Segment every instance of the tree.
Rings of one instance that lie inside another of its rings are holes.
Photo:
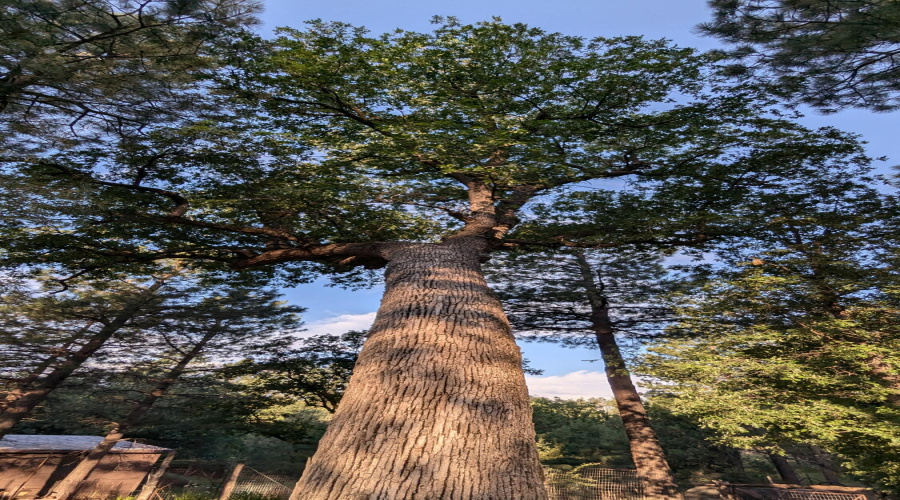
[[[751,88],[729,87],[703,69],[706,61],[689,50],[633,37],[586,40],[495,21],[466,26],[449,19],[431,33],[396,32],[376,38],[348,25],[313,23],[307,31],[285,30],[269,51],[241,61],[220,76],[218,92],[234,106],[217,123],[197,122],[180,129],[166,128],[127,146],[18,159],[28,177],[17,181],[65,191],[75,184],[85,189],[90,203],[77,217],[58,220],[64,232],[31,223],[32,213],[13,211],[17,224],[7,245],[10,262],[33,261],[35,253],[84,266],[179,257],[246,270],[278,264],[284,280],[303,280],[327,272],[348,283],[358,268],[385,268],[386,294],[339,408],[295,491],[295,498],[510,498],[545,499],[519,352],[501,307],[483,280],[480,264],[491,252],[528,245],[616,245],[637,239],[646,243],[703,242],[716,226],[697,227],[699,216],[681,194],[725,200],[746,197],[759,182],[776,191],[779,182],[837,172],[866,160],[853,140],[834,130],[812,131],[759,109],[770,103]],[[575,204],[566,187],[588,184],[608,208],[637,206],[631,217],[612,217],[606,231],[549,217],[517,226],[537,199]],[[627,179],[640,190],[618,206],[619,190],[602,184],[605,179]],[[661,210],[650,221],[646,192],[658,194]]]
[[[722,252],[731,256],[722,267],[700,269],[696,275],[706,284],[701,287],[690,286],[680,300],[684,321],[671,329],[669,339],[652,347],[644,372],[660,380],[659,391],[679,413],[691,415],[716,432],[720,442],[743,448],[767,449],[778,456],[791,444],[810,444],[840,458],[846,471],[896,491],[898,426],[900,415],[900,362],[896,355],[898,347],[896,273],[889,260],[896,245],[890,230],[890,210],[875,191],[859,187],[845,191],[844,196],[810,196],[804,199],[780,199],[780,203],[762,203],[755,209],[768,214],[769,223],[747,232],[756,238]]]
[[[248,359],[227,368],[226,373],[228,377],[247,376],[252,377],[251,383],[259,390],[269,394],[273,393],[287,395],[300,400],[310,406],[318,406],[331,413],[335,412],[348,383],[360,349],[367,335],[366,331],[351,331],[339,336],[326,334],[309,337],[298,342],[300,345],[291,349],[276,352],[260,360]]]
[[[177,306],[170,305],[167,317],[158,318],[161,324],[156,326],[156,332],[174,353],[175,364],[164,369],[164,373],[144,396],[124,417],[113,423],[113,427],[95,448],[63,479],[54,485],[52,495],[58,500],[68,500],[82,483],[108,453],[144,416],[160,398],[166,396],[171,388],[186,371],[189,365],[202,355],[213,357],[233,354],[240,349],[245,356],[255,351],[276,349],[286,341],[279,339],[285,330],[296,326],[298,309],[274,301],[276,294],[272,292],[252,293],[247,290],[231,290],[224,296],[207,296],[204,300],[191,302],[185,301]],[[193,298],[201,291],[193,288],[182,295]]]
[[[589,252],[582,249],[571,249],[554,252],[536,261],[530,255],[518,262],[511,259],[501,268],[493,267],[492,277],[500,279],[499,293],[514,327],[522,333],[538,340],[559,340],[572,343],[584,342],[588,334],[599,348],[608,380],[629,441],[632,460],[639,474],[646,484],[645,494],[655,498],[680,498],[676,484],[662,447],[631,377],[615,335],[649,326],[666,318],[667,308],[654,305],[653,291],[665,274],[659,253],[622,248],[613,253]]]
[[[897,27],[900,23],[900,7],[895,2],[879,0],[711,0],[710,4],[714,12],[714,21],[699,26],[702,33],[717,37],[733,45],[733,49],[724,54],[736,63],[727,68],[731,73],[756,75],[773,84],[783,96],[828,112],[848,106],[888,112],[900,106],[900,38],[897,34]]]
[[[4,368],[6,393],[0,413],[0,434],[5,434],[78,371],[99,364],[129,367],[158,363],[165,350],[171,349],[180,360],[171,361],[176,366],[191,361],[201,354],[240,357],[274,349],[289,340],[264,341],[276,328],[299,327],[295,316],[303,309],[272,303],[278,295],[266,290],[252,292],[235,284],[216,285],[214,281],[170,269],[168,273],[154,277],[138,277],[98,280],[69,285],[68,291],[34,295],[10,304],[3,312],[4,333],[0,339],[16,356],[9,359],[10,365]],[[162,380],[171,385],[175,378],[163,376]],[[147,410],[142,410],[133,418],[139,418]],[[57,284],[56,280],[48,279],[49,284]],[[172,370],[183,372],[183,367]]]
[[[9,387],[0,410],[0,437],[7,433],[102,348],[115,334],[145,314],[150,303],[160,300],[159,292],[173,276],[167,275],[146,283],[121,283],[111,295],[88,287],[68,298],[47,297],[3,311],[5,324],[12,327],[7,333],[4,343],[29,354],[25,365],[16,363],[6,381]]]
[[[199,104],[195,90],[199,76],[215,60],[210,57],[211,48],[236,30],[254,23],[258,4],[251,0],[3,0],[0,5],[0,130],[6,142],[12,138],[50,139],[69,129],[75,135],[90,136],[99,131],[119,131],[138,130],[183,111],[196,112]]]
[[[572,400],[532,398],[535,426],[544,463],[552,467],[594,464],[609,468],[633,468],[630,448],[614,401],[595,398]],[[745,471],[739,459],[734,461],[736,450],[716,444],[709,439],[711,432],[685,417],[673,415],[650,399],[648,410],[670,459],[676,476],[683,487],[698,486],[716,479],[740,482],[762,482],[771,471],[753,469]]]

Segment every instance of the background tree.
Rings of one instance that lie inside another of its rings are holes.
[[[900,6],[895,2],[879,0],[713,0],[709,2],[714,12],[714,21],[700,25],[701,32],[721,39],[734,46],[726,55],[736,62],[727,69],[734,74],[754,74],[773,84],[784,97],[828,111],[850,106],[880,111],[895,110],[900,104],[900,36],[896,33],[900,22]]]
[[[66,296],[29,297],[29,302],[17,296],[4,307],[2,319],[5,324],[3,339],[13,356],[4,363],[4,385],[7,390],[0,411],[0,436],[6,434],[101,349],[117,334],[144,319],[151,304],[162,300],[161,290],[173,276],[165,275],[143,282],[139,280],[112,284],[108,282],[95,283],[71,292]],[[109,290],[97,290],[96,284]]]
[[[259,3],[252,0],[96,0],[80,1],[58,0],[3,0],[0,5],[0,132],[4,137],[4,146],[9,146],[14,138],[48,139],[71,133],[90,136],[100,130],[135,130],[185,111],[196,112],[199,105],[197,88],[199,75],[215,63],[209,54],[215,44],[223,41],[236,30],[257,23],[254,15],[259,9]]]
[[[54,485],[52,495],[59,500],[67,500],[115,445],[136,425],[161,397],[166,396],[171,388],[186,371],[189,365],[201,356],[216,357],[259,354],[284,346],[289,340],[285,338],[285,330],[296,328],[298,308],[285,306],[274,301],[275,292],[251,292],[247,290],[226,290],[226,294],[218,295],[207,286],[181,291],[182,304],[171,304],[163,314],[155,316],[154,332],[172,352],[172,364],[164,363],[161,376],[127,414],[113,423],[113,427],[95,448],[90,451],[66,477]],[[195,297],[204,292],[208,295],[198,302]],[[193,301],[182,300],[189,296]]]
[[[535,425],[543,462],[551,467],[566,468],[588,464],[597,464],[609,468],[633,468],[630,448],[614,401],[598,398],[568,400],[532,397]],[[742,461],[737,450],[713,442],[711,430],[702,428],[689,418],[672,414],[664,406],[658,405],[651,399],[647,407],[671,462],[675,476],[682,487],[705,485],[714,480],[723,480],[737,482],[764,482],[767,475],[771,475],[775,472],[762,455],[749,454]]]
[[[558,340],[569,343],[586,343],[586,337],[593,337],[592,344],[599,347],[605,370],[630,447],[632,462],[646,485],[645,494],[659,498],[680,498],[670,467],[630,374],[616,338],[616,334],[633,333],[635,329],[660,328],[657,322],[665,320],[668,312],[666,307],[656,305],[659,285],[665,274],[661,254],[622,247],[613,252],[588,252],[582,249],[560,250],[535,261],[533,255],[505,261],[503,266],[492,268],[491,277],[499,279],[498,291],[515,328],[534,340]]]
[[[544,498],[520,358],[501,307],[483,280],[479,262],[490,252],[526,245],[584,244],[593,246],[639,240],[646,242],[703,241],[713,226],[698,229],[687,194],[721,200],[750,196],[760,181],[773,190],[790,183],[867,162],[854,140],[832,130],[812,131],[762,111],[769,102],[750,89],[726,86],[702,69],[707,61],[687,50],[634,38],[584,40],[497,21],[465,26],[450,20],[431,33],[395,32],[378,38],[342,24],[313,24],[307,31],[285,30],[271,52],[241,61],[218,81],[235,106],[218,123],[198,122],[184,128],[160,130],[145,140],[118,147],[18,159],[29,176],[15,180],[49,189],[85,188],[90,205],[77,217],[64,219],[65,232],[32,224],[29,212],[13,210],[18,226],[9,231],[9,261],[30,261],[36,254],[79,264],[172,257],[199,259],[243,269],[279,264],[285,276],[299,281],[327,271],[347,279],[354,267],[385,267],[386,295],[340,406],[295,493],[309,499],[368,495],[374,498]],[[636,209],[600,233],[594,226],[536,217],[517,230],[528,205],[544,199],[554,206],[577,203],[565,190],[575,185],[591,185],[597,215],[614,205]],[[626,179],[641,192],[621,202],[620,189],[599,180]],[[646,193],[658,194],[652,209]]]
[[[351,331],[339,336],[326,334],[309,337],[299,341],[293,348],[272,353],[260,360],[248,359],[229,367],[226,372],[229,377],[244,376],[251,377],[253,383],[260,391],[285,395],[299,400],[310,406],[317,406],[334,413],[350,379],[359,352],[367,334],[365,331]]]
[[[158,363],[166,350],[176,357],[170,364],[189,363],[201,354],[220,357],[230,353],[235,360],[251,354],[275,349],[289,341],[277,328],[299,327],[296,316],[302,309],[273,302],[276,296],[273,291],[263,290],[254,293],[249,289],[174,271],[160,277],[100,280],[72,285],[66,292],[32,294],[27,302],[19,298],[2,312],[7,328],[0,339],[14,352],[21,353],[5,367],[5,398],[0,417],[0,428],[5,434],[78,371],[98,365],[129,367]],[[171,385],[175,379],[165,375],[160,383]],[[162,369],[166,371],[184,372],[182,367]],[[59,283],[54,280],[48,280],[51,287]],[[278,339],[265,339],[277,333]]]
[[[761,213],[769,213],[769,223],[749,233],[757,238],[722,253],[730,257],[723,266],[704,266],[696,272],[706,285],[695,288],[691,284],[680,302],[684,321],[670,330],[668,340],[651,348],[644,372],[664,382],[658,388],[668,407],[694,417],[717,433],[720,442],[743,448],[768,449],[781,455],[781,445],[810,444],[840,457],[846,471],[896,491],[900,360],[895,356],[898,349],[896,271],[885,258],[891,256],[895,246],[888,223],[891,211],[875,191],[859,187],[847,190],[843,197],[780,198],[780,202],[755,207]]]

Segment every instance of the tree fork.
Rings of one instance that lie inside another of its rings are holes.
[[[369,337],[360,354],[351,381],[333,419],[290,498],[296,500],[546,500],[542,469],[537,453],[527,390],[521,366],[521,356],[500,303],[486,284],[478,261],[485,244],[483,238],[462,236],[437,244],[406,245],[388,253],[385,293]]]

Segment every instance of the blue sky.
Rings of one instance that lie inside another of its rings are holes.
[[[430,19],[436,15],[457,17],[463,22],[475,22],[499,16],[506,22],[521,22],[548,30],[585,37],[631,35],[642,35],[648,38],[667,38],[682,46],[706,50],[719,47],[718,40],[697,36],[693,27],[710,17],[705,0],[542,0],[458,0],[454,2],[419,0],[338,0],[311,2],[300,2],[289,0],[266,0],[261,31],[268,33],[277,26],[301,27],[305,20],[339,21],[365,26],[376,34],[399,28],[417,31],[431,30]],[[582,395],[609,396],[600,375],[601,365],[584,361],[598,357],[596,351],[563,349],[550,344],[522,344],[524,355],[531,360],[534,367],[545,370],[545,377],[528,378],[533,394],[569,396]],[[349,328],[364,328],[371,319],[380,299],[380,289],[349,292],[312,283],[285,292],[291,301],[309,308],[306,318],[311,331],[340,333]],[[888,156],[887,162],[879,162],[879,170],[888,174],[889,166],[900,163],[900,147],[896,126],[900,113],[878,114],[860,110],[848,110],[825,116],[809,111],[801,121],[811,127],[832,126],[859,134],[869,143],[869,154],[875,157]]]

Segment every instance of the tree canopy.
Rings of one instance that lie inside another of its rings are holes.
[[[92,136],[98,132],[139,130],[156,121],[171,118],[179,112],[198,112],[201,101],[197,98],[200,75],[214,63],[210,49],[240,28],[253,24],[260,4],[252,0],[3,0],[0,4],[0,133],[5,134],[3,145],[10,146],[12,137],[46,141],[54,137]]]
[[[809,196],[796,203],[758,206],[759,213],[768,214],[769,223],[748,234],[756,237],[721,249],[722,264],[701,266],[676,300],[683,319],[669,330],[668,338],[651,347],[643,371],[661,382],[657,390],[670,408],[698,419],[703,425],[715,431],[720,442],[743,448],[778,450],[793,443],[812,443],[841,458],[846,470],[896,490],[900,391],[898,337],[897,273],[892,263],[896,241],[890,229],[890,202],[868,188],[848,191],[842,198]]]
[[[265,269],[279,263],[277,272],[291,281],[310,280],[326,272],[347,284],[364,277],[359,270],[385,267],[386,294],[341,403],[294,496],[334,500],[358,495],[374,498],[544,498],[519,353],[500,305],[483,280],[480,264],[491,252],[552,246],[696,245],[737,233],[759,222],[752,209],[762,200],[802,197],[814,185],[827,194],[849,189],[869,162],[855,138],[833,129],[808,130],[773,108],[774,101],[754,86],[729,83],[717,74],[709,58],[668,43],[633,37],[583,39],[496,20],[469,25],[441,18],[432,33],[397,31],[376,37],[347,24],[312,22],[306,30],[284,29],[272,42],[243,35],[240,45],[253,57],[225,54],[202,96],[218,112],[215,120],[187,114],[177,123],[161,122],[146,133],[60,150],[7,154],[4,180],[19,187],[5,216],[6,261],[13,264],[53,263],[77,271],[176,258],[222,269]]]
[[[377,37],[343,24],[312,24],[308,31],[284,30],[269,52],[238,64],[219,78],[220,91],[231,98],[219,123],[199,121],[180,128],[163,128],[144,139],[62,154],[8,157],[7,165],[23,168],[31,180],[15,175],[8,182],[27,183],[42,196],[16,200],[21,209],[8,214],[11,257],[27,260],[37,251],[54,260],[85,265],[100,259],[184,257],[226,262],[238,269],[288,261],[298,276],[384,265],[384,249],[398,241],[424,242],[478,234],[495,250],[525,244],[553,245],[582,241],[594,246],[627,243],[700,243],[719,230],[713,217],[759,188],[775,191],[802,185],[806,179],[845,175],[867,161],[852,138],[833,130],[809,130],[765,110],[770,101],[750,89],[728,85],[705,69],[706,59],[691,51],[636,37],[584,40],[497,21],[465,26],[450,19],[431,33],[398,32]],[[539,200],[546,208],[522,211]],[[568,189],[591,181],[590,189]],[[600,181],[611,179],[625,181],[609,186]],[[72,188],[81,191],[70,203]]]
[[[828,111],[846,107],[856,107],[879,111],[890,111],[900,106],[900,66],[897,59],[900,54],[900,6],[890,0],[711,0],[710,4],[714,12],[714,21],[700,25],[701,32],[724,40],[735,47],[725,53],[736,62],[729,68],[731,73],[741,74],[748,71],[775,84],[783,96]]]

